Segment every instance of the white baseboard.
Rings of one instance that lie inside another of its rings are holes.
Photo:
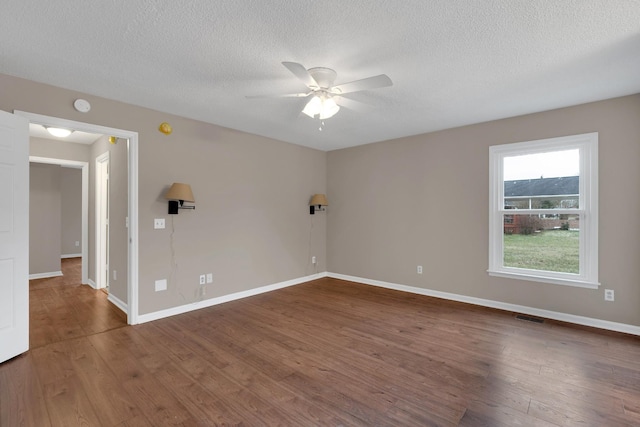
[[[31,274],[29,276],[29,280],[47,278],[63,276],[63,273],[60,271],[54,271],[52,272],[39,273]]]
[[[92,279],[88,278],[87,283],[87,285],[91,286],[94,289],[98,289],[96,284]]]
[[[128,314],[128,305],[121,300],[112,294],[110,292],[108,295],[108,301],[109,301],[126,314]]]
[[[75,258],[82,257],[82,254],[80,253],[76,254],[63,254],[61,255],[61,259],[71,258]]]
[[[541,309],[525,306],[478,298],[404,285],[364,278],[328,272],[326,276],[333,278],[375,286],[412,293],[471,304],[546,318],[571,323],[619,332],[640,336],[640,327],[638,326],[614,322],[598,319]]]
[[[327,277],[327,272],[320,273],[291,280],[235,293],[192,303],[150,313],[138,315],[138,322],[139,324],[181,314],[216,305],[260,294],[296,285],[321,278]]]

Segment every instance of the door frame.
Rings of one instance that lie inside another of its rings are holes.
[[[89,284],[88,275],[88,200],[89,166],[89,162],[76,161],[63,159],[33,156],[29,156],[29,162],[33,163],[48,164],[77,169],[81,169],[82,177],[82,193],[81,200],[82,208],[81,231],[81,284]]]
[[[96,288],[101,289],[108,288],[109,284],[109,249],[110,243],[109,191],[109,181],[110,157],[109,150],[96,157],[95,162],[95,235],[96,265]]]
[[[85,132],[108,135],[128,140],[128,225],[128,239],[129,243],[128,252],[128,299],[126,307],[127,322],[132,325],[138,323],[139,303],[139,273],[138,200],[138,153],[139,141],[137,132],[114,128],[55,117],[14,110],[14,114],[27,118],[30,123],[63,127]]]

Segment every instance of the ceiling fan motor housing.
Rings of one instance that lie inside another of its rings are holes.
[[[308,68],[308,72],[318,85],[322,89],[328,89],[332,87],[338,74],[332,69],[323,67]]]

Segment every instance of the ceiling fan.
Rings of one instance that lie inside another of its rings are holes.
[[[306,69],[303,65],[293,62],[283,62],[281,63],[309,88],[309,92],[266,96],[247,96],[247,98],[282,97],[311,97],[301,112],[312,118],[317,117],[322,120],[332,117],[340,110],[340,106],[354,106],[355,102],[343,97],[341,95],[360,91],[392,86],[392,81],[387,75],[382,74],[333,86],[337,75],[333,69],[322,67],[317,67]]]

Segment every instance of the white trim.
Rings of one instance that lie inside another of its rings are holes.
[[[61,259],[75,258],[82,257],[82,253],[78,253],[76,254],[63,254],[61,255]]]
[[[95,204],[94,209],[95,216],[94,220],[95,230],[95,251],[96,257],[95,272],[96,270],[95,282],[98,289],[109,288],[109,237],[111,232],[109,222],[109,184],[105,185],[104,182],[109,181],[110,165],[110,152],[106,151],[95,158],[94,165],[94,200]],[[107,232],[105,226],[108,226],[109,231]]]
[[[640,326],[626,324],[564,313],[473,297],[398,284],[371,279],[328,272],[323,272],[316,274],[219,297],[137,316],[139,323],[144,323],[205,308],[216,305],[256,295],[322,278],[327,277],[395,290],[487,307],[512,312],[525,314],[576,324],[640,336]]]
[[[598,282],[590,282],[572,278],[564,279],[557,277],[549,277],[538,275],[536,270],[520,269],[512,268],[513,271],[508,271],[506,267],[505,269],[500,271],[487,270],[490,276],[514,279],[522,280],[526,280],[545,283],[585,288],[590,289],[598,289],[601,284]],[[520,273],[515,271],[523,271]]]
[[[146,314],[138,315],[138,322],[143,323],[181,314],[240,299],[296,285],[328,276],[326,271],[321,273],[315,274],[287,281],[264,286],[248,290],[222,296],[175,307]]]
[[[328,272],[323,272],[316,274],[219,297],[137,316],[139,323],[143,323],[181,314],[256,295],[326,277],[344,280],[374,286],[438,298],[466,303],[513,312],[526,314],[571,323],[640,336],[640,326],[631,325],[564,313],[473,297],[398,284],[371,279]]]
[[[58,165],[64,167],[77,169],[81,169],[89,163],[87,162],[70,160],[58,158],[53,158],[34,156],[29,156],[29,161],[31,162],[47,164]]]
[[[29,280],[39,279],[64,276],[62,275],[64,274],[60,271],[52,271],[54,272],[49,272],[30,274],[29,276]]]
[[[93,288],[97,290],[98,289],[96,284],[92,279],[88,279],[87,283],[86,284]]]
[[[89,166],[87,161],[86,166],[82,168],[82,209],[81,226],[82,230],[81,239],[81,249],[82,253],[81,270],[81,284],[87,284],[89,280],[88,273],[88,265],[89,261],[88,250],[88,244],[89,238],[88,234],[89,213],[88,215],[89,207]]]
[[[138,214],[138,132],[131,132],[127,135],[128,141],[128,181],[129,185],[128,192],[128,240],[129,244],[128,269],[128,302],[127,307],[128,323],[132,325],[139,323],[138,319],[139,305],[139,263]]]
[[[110,292],[108,295],[108,301],[115,305],[115,306],[126,314],[128,310],[127,306],[128,305],[112,294]]]
[[[138,324],[138,314],[139,268],[138,213],[138,151],[139,141],[137,132],[103,126],[36,114],[22,111],[14,110],[14,114],[27,118],[31,123],[53,125],[72,128],[81,131],[114,136],[128,140],[128,185],[129,201],[128,205],[129,231],[128,278],[128,305],[127,320],[129,324]],[[88,247],[88,243],[83,240],[83,251]],[[87,285],[90,281],[87,276]]]
[[[82,253],[79,255],[82,257],[81,264],[81,283],[86,284],[88,280],[88,207],[89,191],[88,193],[89,177],[89,163],[87,162],[55,158],[51,158],[35,156],[29,156],[29,161],[37,163],[52,164],[70,168],[80,168],[82,174],[81,183],[82,181],[81,198],[81,229]]]
[[[433,297],[503,310],[506,311],[520,313],[576,324],[640,336],[640,326],[632,325],[593,318],[546,310],[542,309],[467,296],[398,284],[371,279],[328,272],[327,277],[365,284],[390,289]]]

